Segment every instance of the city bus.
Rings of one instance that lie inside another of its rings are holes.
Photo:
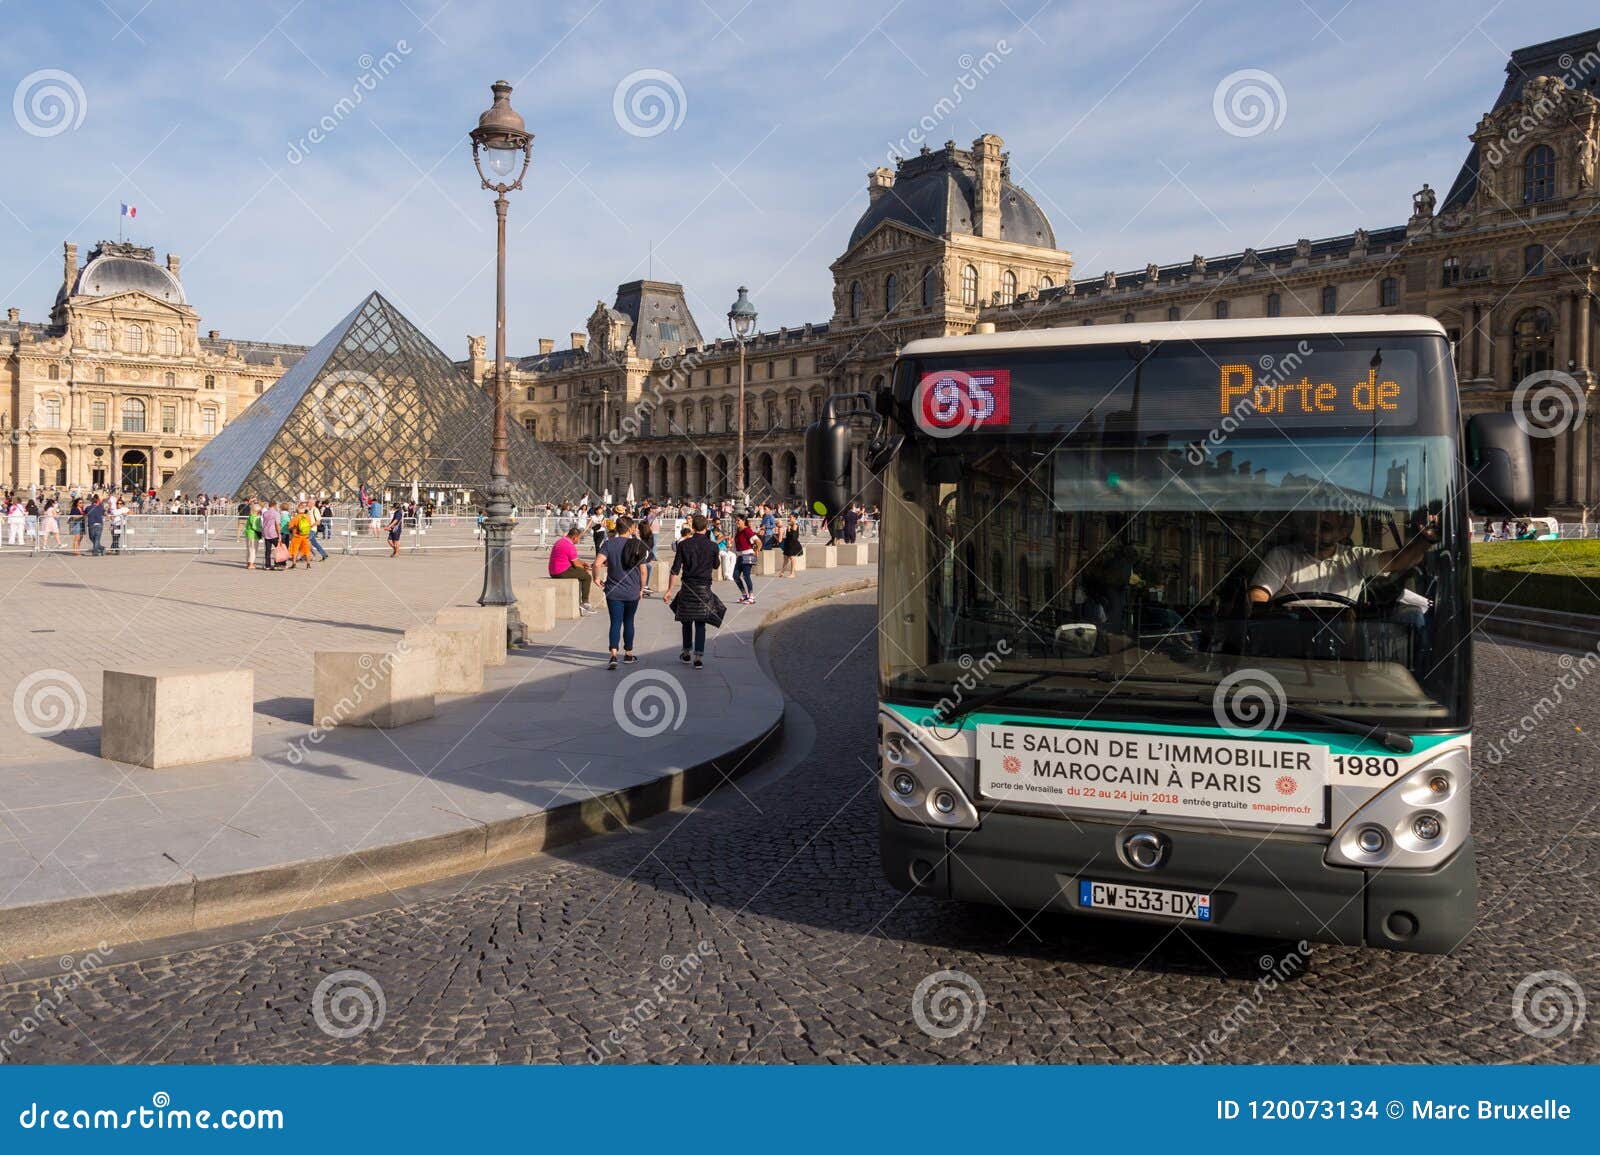
[[[1475,922],[1476,878],[1472,835],[1470,513],[1514,516],[1532,511],[1529,441],[1510,412],[1460,418],[1451,345],[1430,317],[1389,315],[1102,325],[915,340],[900,351],[892,377],[878,393],[834,396],[807,434],[806,499],[825,517],[863,496],[850,490],[853,428],[872,422],[865,464],[881,485],[877,645],[880,847],[888,881],[913,895],[1006,905],[1029,919],[1038,911],[1434,953],[1450,952]]]

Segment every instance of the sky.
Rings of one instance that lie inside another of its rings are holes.
[[[1500,89],[1511,50],[1600,25],[1593,0],[1513,4],[1498,0],[1188,0],[1082,4],[1068,0],[684,0],[676,4],[628,0],[272,0],[268,3],[170,0],[1,0],[0,75],[13,115],[0,118],[0,305],[43,321],[61,283],[61,242],[125,237],[182,258],[182,280],[204,328],[237,337],[311,344],[376,287],[456,359],[466,355],[466,335],[493,332],[495,229],[493,197],[477,183],[466,134],[490,101],[489,82],[506,79],[536,141],[524,188],[510,194],[507,331],[512,354],[532,352],[541,336],[562,346],[617,284],[646,276],[681,281],[705,337],[721,336],[738,285],[748,285],[765,329],[826,321],[832,310],[830,270],[867,203],[866,174],[896,153],[997,132],[1010,153],[1012,177],[1042,205],[1080,277],[1403,223],[1422,181],[1446,191],[1468,150],[1467,138]]]

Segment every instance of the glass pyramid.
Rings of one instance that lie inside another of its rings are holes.
[[[375,290],[272,386],[229,423],[164,486],[163,495],[204,493],[282,501],[329,495],[340,501],[355,502],[362,486],[400,501],[415,491],[445,506],[483,503],[489,476],[493,415],[492,396],[475,386],[429,339]],[[508,421],[512,501],[524,511],[537,502],[581,499],[586,490],[581,477],[516,423]]]

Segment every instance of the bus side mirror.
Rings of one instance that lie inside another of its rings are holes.
[[[804,489],[806,500],[812,512],[822,517],[831,517],[844,512],[850,503],[851,432],[848,422],[833,415],[830,404],[822,419],[807,427],[804,439],[805,458]]]
[[[1512,413],[1489,413],[1472,416],[1467,424],[1467,448],[1468,504],[1472,513],[1481,515],[1523,517],[1534,513],[1534,493],[1531,440]]]

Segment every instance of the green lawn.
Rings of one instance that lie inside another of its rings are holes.
[[[1472,545],[1474,597],[1575,613],[1600,614],[1600,539],[1531,542],[1497,542]]]

